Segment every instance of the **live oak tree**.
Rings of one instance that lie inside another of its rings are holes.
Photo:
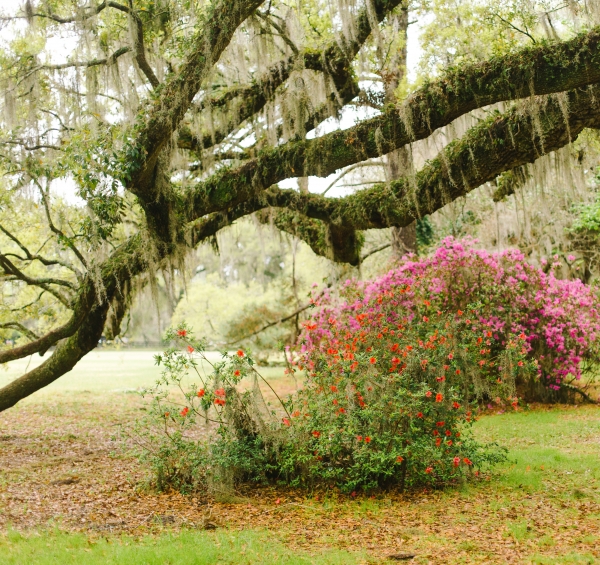
[[[42,364],[0,389],[0,410],[4,410],[63,375],[96,346],[101,335],[117,336],[134,292],[164,270],[176,272],[191,248],[213,240],[219,231],[249,214],[305,241],[316,252],[338,262],[358,265],[364,230],[405,227],[503,174],[518,176],[519,168],[573,142],[585,128],[600,128],[600,29],[595,27],[593,2],[492,2],[488,8],[488,40],[474,50],[488,58],[465,57],[465,45],[453,44],[452,51],[463,54],[443,72],[441,53],[428,52],[432,75],[409,93],[404,73],[407,25],[438,3],[401,0],[197,0],[124,0],[120,1],[28,0],[2,16],[1,82],[4,95],[1,140],[0,274],[3,292],[0,327],[3,336],[20,335],[16,345],[0,348],[0,363],[54,350]],[[308,191],[307,177],[342,176],[353,168],[383,166],[388,177],[339,198]],[[411,159],[411,147],[439,132],[444,127],[450,140],[423,164]],[[346,129],[318,130],[346,109],[370,108],[371,116]],[[474,124],[460,136],[453,126],[467,116]],[[300,179],[299,190],[278,186],[287,179]]]

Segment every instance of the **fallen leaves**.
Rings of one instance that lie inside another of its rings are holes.
[[[344,496],[334,491],[318,491],[312,495],[299,490],[270,487],[245,489],[219,502],[201,495],[185,496],[178,493],[157,493],[145,488],[145,470],[123,450],[124,445],[113,439],[117,424],[134,420],[139,412],[139,400],[132,396],[115,393],[83,402],[80,398],[44,401],[44,411],[32,401],[0,415],[0,526],[28,529],[55,525],[64,530],[86,531],[92,534],[123,533],[135,535],[182,528],[246,530],[255,529],[268,530],[270,534],[290,547],[314,551],[332,547],[355,551],[368,550],[370,563],[412,560],[416,563],[521,563],[533,554],[550,557],[579,553],[600,558],[600,507],[598,493],[588,485],[580,485],[572,499],[563,498],[559,483],[546,482],[548,488],[537,493],[503,487],[493,480],[461,491],[422,492],[405,495],[390,493],[375,498]]]

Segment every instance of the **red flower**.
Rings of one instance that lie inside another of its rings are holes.
[[[342,414],[346,412],[344,408],[339,408],[339,413]]]
[[[283,423],[287,426],[290,426],[291,424],[290,420],[288,418],[284,418],[282,419]]]
[[[461,369],[457,369],[455,373],[457,374],[455,375],[459,375],[461,371],[459,370]]]
[[[363,437],[360,435],[358,435],[356,439],[360,442],[361,440],[362,442]]]
[[[438,446],[438,448],[441,444],[442,439],[439,437],[437,437],[436,440],[436,446]]]
[[[165,412],[164,416],[166,417],[164,418],[168,418],[170,414],[169,412]]]
[[[428,322],[429,320],[430,319],[426,316],[423,316],[423,322]]]
[[[472,460],[471,462],[468,458],[464,458],[463,461],[466,465],[472,465]]]
[[[455,401],[454,403],[453,401],[453,408],[457,409],[460,408],[460,404],[459,403]]]
[[[369,360],[369,361],[371,364],[375,364],[377,361],[377,360],[375,357],[371,357]]]
[[[438,403],[443,401],[443,395],[441,393],[437,393],[435,399],[436,403],[437,401]]]
[[[461,310],[457,310],[459,311],[457,312],[459,316],[462,316],[463,312]]]
[[[433,435],[436,436],[440,435],[439,434],[438,430],[433,429],[435,430],[433,430]]]
[[[319,431],[313,431],[312,434],[315,438],[319,438],[321,434]]]
[[[433,468],[431,467],[427,467],[425,471],[426,474],[431,474],[433,472]]]
[[[190,354],[194,352],[194,348],[192,346],[188,346],[187,349],[188,353]]]
[[[452,446],[453,442],[452,440],[448,440],[447,443],[448,446]]]
[[[181,329],[177,331],[177,335],[181,337],[185,337],[187,335],[187,331],[185,329]]]
[[[445,423],[446,422],[440,421],[436,423],[436,426],[439,427],[443,427]]]
[[[197,396],[201,398],[202,397],[205,395],[205,389],[201,389],[197,392]]]
[[[241,358],[244,357],[244,353],[241,349],[237,351],[237,356]]]
[[[276,498],[275,504],[278,505],[282,502],[281,501],[279,497],[277,500]]]
[[[222,388],[215,390],[215,395],[220,396],[225,396],[225,390]]]
[[[453,358],[453,353],[451,353],[448,355],[448,359],[452,360]],[[446,366],[445,367],[446,369]]]
[[[182,409],[184,410],[181,410],[180,415],[184,417],[188,414],[189,410],[189,409],[187,406]]]
[[[422,412],[418,412],[416,416],[418,418],[423,418],[423,414]]]
[[[371,438],[368,436],[367,435],[364,439],[364,440],[366,443],[370,443],[371,442]]]
[[[458,457],[454,457],[453,461],[453,465],[456,467],[458,467],[460,463],[460,458]]]
[[[429,398],[432,396],[432,392],[431,391],[427,391],[425,394],[426,397]]]
[[[223,406],[226,404],[226,401],[223,399],[218,398],[214,400],[214,402],[216,405]]]
[[[446,436],[451,436],[452,434],[451,430],[446,430],[445,433]]]
[[[397,456],[397,462],[401,463],[404,459],[402,456]]]
[[[521,361],[520,360],[517,364],[519,365],[517,366],[523,366],[523,362]]]
[[[336,399],[334,399],[333,402],[334,405],[337,405],[338,404],[338,400]]]
[[[330,388],[332,392],[337,392],[338,389],[337,388],[335,385],[331,385]]]

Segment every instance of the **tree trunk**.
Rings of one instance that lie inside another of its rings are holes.
[[[392,53],[384,75],[385,93],[385,104],[392,104],[396,102],[398,87],[406,75],[407,57],[407,32],[409,20],[408,8],[403,8],[394,12],[390,19],[390,24],[393,30],[393,34],[399,42],[398,46]],[[394,258],[398,259],[409,253],[417,254],[416,227],[416,221],[405,227],[391,227],[391,233],[392,253]],[[390,180],[395,180],[402,176],[406,176],[412,166],[409,148],[405,146],[390,153],[387,157],[387,173]]]

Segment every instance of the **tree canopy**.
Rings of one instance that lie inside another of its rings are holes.
[[[364,230],[405,227],[486,183],[518,178],[522,167],[572,143],[587,128],[600,128],[600,28],[594,3],[542,1],[458,2],[451,12],[447,2],[406,0],[196,0],[134,0],[91,2],[72,0],[30,0],[5,10],[0,57],[0,80],[4,94],[0,139],[0,262],[3,302],[0,311],[0,331],[19,334],[17,345],[0,348],[0,363],[54,349],[46,361],[0,390],[0,410],[4,410],[63,375],[96,346],[103,333],[117,336],[133,295],[161,270],[180,271],[189,250],[214,239],[218,232],[249,214],[308,243],[314,252],[339,263],[359,264]],[[337,175],[335,183],[353,168],[382,166],[400,149],[408,155],[398,166],[386,168],[388,179],[336,196],[309,190],[306,178]],[[406,28],[421,21],[425,40],[421,73],[410,85],[406,73]],[[335,119],[347,112],[358,119],[350,128],[335,127]],[[427,158],[414,158],[413,148],[433,139]],[[290,188],[289,179],[299,179],[298,188]]]

